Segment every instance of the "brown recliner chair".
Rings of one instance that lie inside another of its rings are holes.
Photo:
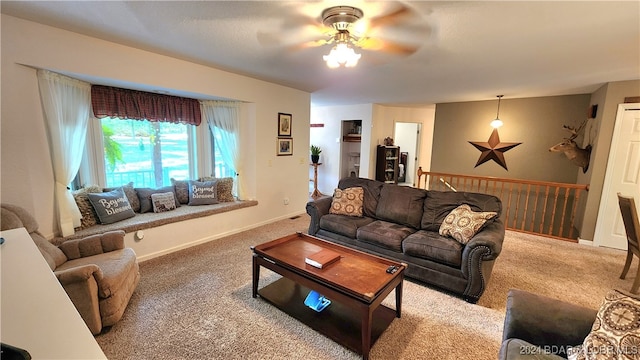
[[[139,266],[133,249],[124,247],[124,231],[118,230],[74,240],[67,241],[57,246],[47,240],[38,231],[38,225],[34,218],[24,209],[14,205],[0,204],[1,213],[0,224],[1,230],[6,230],[24,227],[28,232],[90,330],[95,335],[100,333],[104,327],[113,325],[120,320],[131,297],[140,279]]]

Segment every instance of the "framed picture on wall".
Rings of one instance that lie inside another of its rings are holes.
[[[292,134],[292,115],[290,114],[282,113],[278,113],[278,137],[286,137],[286,136],[290,137]]]
[[[277,141],[277,156],[286,156],[293,155],[293,139],[291,138],[278,138]]]

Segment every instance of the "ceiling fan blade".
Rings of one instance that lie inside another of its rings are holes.
[[[256,35],[259,43],[266,47],[297,47],[301,49],[306,48],[320,46],[326,44],[327,40],[323,39],[319,40],[312,40],[323,37],[332,37],[336,33],[334,29],[322,25],[314,24],[292,30],[284,30],[276,32],[258,31]]]
[[[305,42],[298,44],[293,45],[288,47],[287,49],[291,51],[296,51],[304,49],[311,48],[320,47],[329,44],[333,42],[333,38],[329,39],[323,39]]]
[[[414,53],[418,50],[418,46],[417,46],[390,41],[387,41],[379,39],[367,38],[362,38],[355,44],[365,50],[381,51],[394,54],[405,55],[409,55]]]
[[[392,12],[373,18],[368,20],[369,26],[371,29],[383,26],[391,25],[397,23],[407,16],[411,14],[411,9],[404,5],[400,5],[399,7]]]

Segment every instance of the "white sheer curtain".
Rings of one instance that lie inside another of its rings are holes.
[[[91,84],[42,69],[37,71],[40,95],[43,108],[45,121],[49,136],[49,145],[51,153],[55,184],[55,202],[57,207],[59,226],[62,236],[73,235],[75,227],[80,226],[81,214],[67,186],[73,179],[79,168],[84,151],[88,121],[91,111]]]
[[[234,191],[240,200],[244,198],[244,193],[242,183],[237,177],[241,168],[238,143],[239,129],[239,117],[240,102],[214,101],[201,101],[201,105],[203,116],[206,120],[210,130],[216,140],[214,146],[222,156],[224,163],[231,167],[236,176],[234,179]]]

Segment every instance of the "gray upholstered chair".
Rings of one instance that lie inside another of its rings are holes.
[[[640,236],[640,225],[637,210],[634,199],[633,197],[625,196],[620,193],[617,193],[619,205],[626,233],[628,246],[627,253],[626,262],[620,277],[622,280],[626,277],[633,259],[633,255],[636,255],[640,260],[640,250],[639,246]],[[631,291],[632,293],[637,294],[640,286],[640,264],[637,270],[635,279]]]
[[[23,227],[27,230],[39,250],[68,295],[93,335],[100,333],[104,327],[113,325],[120,320],[131,297],[140,279],[138,264],[134,250],[124,247],[124,231],[113,231],[91,236],[81,239],[67,241],[57,246],[46,239],[38,231],[38,225],[34,218],[24,209],[15,205],[4,204],[0,206],[0,219],[1,231]]]
[[[567,357],[566,351],[570,347],[582,344],[585,338],[590,333],[598,311],[559,300],[516,289],[510,289],[507,297],[506,312],[503,331],[502,344],[498,358],[502,360],[523,360],[562,359]]]

